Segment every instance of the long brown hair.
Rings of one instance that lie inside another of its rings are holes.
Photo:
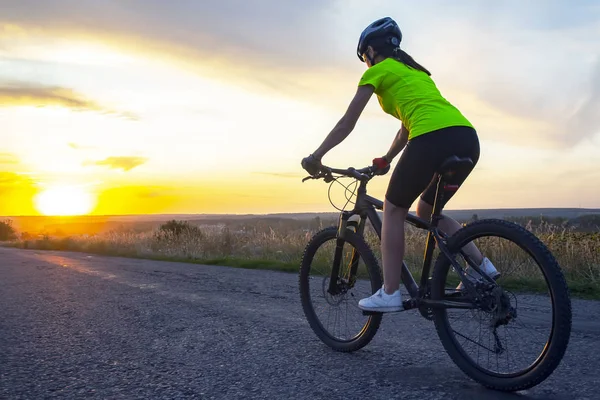
[[[371,40],[369,44],[377,53],[383,57],[388,58],[392,58],[406,65],[411,68],[419,70],[431,76],[431,72],[423,66],[417,62],[407,53],[399,47],[395,47],[389,44],[388,43],[385,37],[379,37]]]

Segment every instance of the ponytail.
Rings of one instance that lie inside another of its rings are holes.
[[[431,72],[417,62],[407,53],[399,47],[396,47],[392,52],[392,58],[410,67],[411,68],[419,70],[426,73],[427,75],[431,76]]]
[[[418,63],[407,53],[399,47],[393,47],[386,36],[373,38],[369,41],[368,45],[372,47],[377,53],[386,58],[392,58],[399,62],[400,62],[411,68],[424,72],[429,76],[431,76],[431,72]]]

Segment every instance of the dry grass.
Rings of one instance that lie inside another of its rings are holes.
[[[63,238],[55,238],[48,236],[41,239],[31,240],[23,240],[16,243],[17,247],[47,250],[56,250],[79,251],[100,254],[126,256],[149,257],[155,256],[178,259],[197,259],[201,260],[210,259],[235,258],[292,262],[298,260],[312,232],[305,232],[298,230],[284,232],[272,230],[268,233],[246,232],[233,232],[226,228],[209,227],[190,231],[185,231],[178,234],[158,230],[140,233],[120,232],[112,232],[91,236],[86,235]]]
[[[16,247],[35,249],[78,251],[108,255],[212,263],[259,268],[263,267],[291,271],[297,270],[304,248],[316,229],[300,229],[296,227],[277,226],[273,228],[260,229],[248,228],[233,230],[226,227],[212,226],[200,226],[176,232],[159,229],[142,233],[114,232],[91,236],[74,236],[66,238],[45,237],[37,240],[22,240],[12,243]],[[600,232],[585,233],[572,231],[559,226],[544,224],[531,230],[549,247],[563,269],[572,291],[587,297],[600,297]],[[525,266],[519,264],[519,250],[493,241],[477,243],[483,253],[493,260],[502,261],[504,269],[512,268],[519,278],[528,278]],[[424,232],[407,225],[406,246],[406,261],[412,272],[418,272],[422,261],[425,239]],[[365,237],[380,260],[379,240],[373,232],[368,229]]]

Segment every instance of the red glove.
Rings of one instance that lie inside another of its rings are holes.
[[[382,157],[373,159],[373,165],[377,167],[380,170],[382,170],[388,167],[390,164],[385,157]]]

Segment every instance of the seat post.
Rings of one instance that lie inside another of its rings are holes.
[[[441,209],[443,202],[445,181],[442,174],[438,174],[438,181],[436,189],[436,193],[433,207],[431,217],[431,223],[433,227],[437,227],[439,221],[443,218],[441,215]]]
[[[438,174],[438,182],[436,188],[436,193],[430,221],[432,228],[436,229],[440,220],[442,219],[441,212],[441,205],[443,202],[445,180],[442,174]],[[432,229],[428,230],[425,248],[424,261],[424,266],[430,266],[431,261],[436,244],[436,239]],[[426,285],[429,273],[421,275],[421,288]]]
[[[457,191],[460,185],[455,183],[460,182],[460,180],[455,180],[456,177],[462,173],[472,169],[474,165],[472,159],[467,157],[463,158],[459,158],[456,156],[451,156],[443,162],[437,170],[438,177],[438,181],[436,189],[436,193],[431,218],[431,223],[433,227],[437,227],[439,222],[442,218],[441,211],[444,198],[446,191]]]

